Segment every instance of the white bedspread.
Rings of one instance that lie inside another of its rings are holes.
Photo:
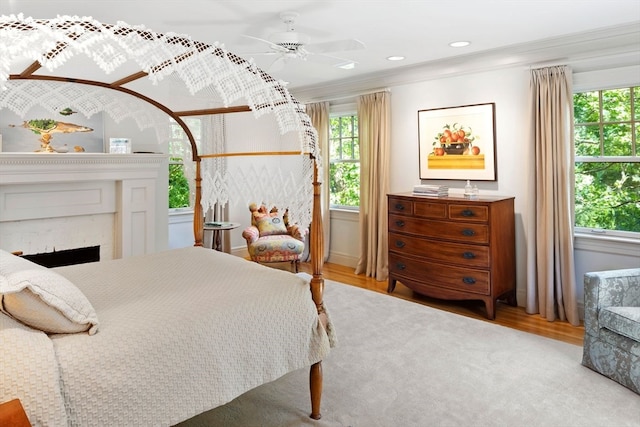
[[[269,268],[226,254],[199,247],[191,247],[138,257],[57,268],[57,272],[68,278],[82,290],[96,310],[100,323],[99,333],[91,337],[87,333],[50,336],[58,366],[49,367],[47,372],[59,369],[62,393],[66,406],[69,425],[85,426],[146,425],[172,425],[227,402],[258,385],[274,380],[287,373],[322,360],[330,351],[330,337],[319,322],[307,282],[300,277],[287,272]],[[42,367],[33,366],[30,374],[38,375]],[[51,425],[57,425],[60,417],[51,419]]]

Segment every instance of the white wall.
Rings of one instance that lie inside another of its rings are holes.
[[[108,152],[110,138],[131,138],[131,144],[132,152],[142,152],[163,153],[167,153],[167,141],[159,143],[157,134],[153,128],[149,128],[141,131],[134,119],[125,119],[118,123],[113,120],[108,114],[103,114],[104,124],[104,131],[105,151]],[[169,116],[167,116],[167,123],[169,123]]]
[[[172,249],[193,246],[195,241],[193,227],[193,211],[187,207],[182,209],[174,209],[169,213],[168,222],[169,231],[168,234],[168,248]]]

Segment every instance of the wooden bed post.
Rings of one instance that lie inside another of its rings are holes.
[[[204,217],[203,210],[201,206],[202,190],[201,183],[202,179],[201,174],[201,158],[193,156],[196,163],[195,178],[195,187],[194,216],[193,224],[194,238],[195,242],[194,246],[203,246],[203,238],[204,230],[203,232]]]
[[[326,329],[327,323],[327,319],[323,303],[324,280],[322,276],[322,272],[324,260],[324,250],[321,199],[321,184],[318,180],[318,170],[315,158],[314,160],[314,178],[313,182],[314,192],[313,207],[311,229],[311,237],[310,250],[312,271],[313,275],[310,284],[312,298],[317,308],[320,319]],[[321,402],[323,383],[322,362],[320,361],[311,366],[310,371],[310,389],[312,410],[310,416],[311,418],[316,420],[321,418],[320,408]]]

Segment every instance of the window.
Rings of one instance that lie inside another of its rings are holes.
[[[188,153],[186,149],[189,145],[187,135],[179,124],[172,119],[170,124],[171,128],[169,147],[170,160],[169,163],[169,208],[172,209],[190,206],[190,194],[189,183],[184,171],[184,160]],[[201,137],[201,120],[198,118],[185,118],[185,122],[191,131],[198,144]]]
[[[336,208],[355,209],[359,207],[360,189],[360,156],[358,132],[358,120],[357,115],[343,115],[330,117],[330,127],[329,140],[330,156],[329,161],[330,165],[329,178],[330,206]]]
[[[615,235],[632,235],[628,232],[640,233],[640,87],[600,90],[574,94],[575,178],[575,224],[577,229],[583,228],[587,231]]]

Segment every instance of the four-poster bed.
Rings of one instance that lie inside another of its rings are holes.
[[[301,277],[282,272],[202,248],[204,211],[208,206],[229,203],[230,187],[237,177],[222,163],[223,173],[213,168],[230,158],[293,157],[297,159],[293,171],[302,170],[299,186],[291,200],[261,200],[267,203],[283,206],[293,202],[297,222],[310,227],[312,277],[308,283],[314,315],[303,343],[294,344],[301,356],[287,362],[288,369],[298,369],[302,358],[310,367],[311,418],[319,419],[322,388],[322,359],[333,344],[333,331],[323,303],[323,236],[320,204],[319,157],[315,131],[302,107],[280,83],[254,65],[219,46],[194,41],[183,35],[156,33],[139,26],[103,24],[90,18],[60,17],[53,19],[36,19],[19,16],[1,16],[0,23],[0,107],[20,111],[35,103],[52,109],[59,108],[60,99],[47,98],[46,92],[38,96],[21,94],[29,81],[63,98],[63,105],[92,114],[94,103],[74,104],[73,99],[64,99],[66,85],[80,85],[103,99],[107,92],[140,100],[167,115],[180,125],[189,140],[195,175],[194,247],[131,258],[55,269],[51,274],[59,275],[77,285],[91,301],[94,294],[97,316],[107,318],[97,335],[79,334],[41,336],[13,320],[19,319],[4,309],[0,319],[0,334],[13,340],[15,334],[28,336],[29,345],[17,343],[14,348],[26,350],[37,340],[54,347],[61,353],[42,356],[65,359],[64,347],[81,341],[85,352],[91,352],[91,344],[110,337],[112,324],[127,314],[119,308],[109,311],[93,283],[105,281],[131,299],[125,303],[136,302],[135,283],[127,282],[120,272],[136,277],[143,286],[151,286],[148,277],[159,270],[179,281],[178,273],[191,272],[200,276],[183,279],[182,287],[196,287],[194,294],[196,301],[207,276],[223,275],[204,266],[212,262],[229,263],[223,270],[243,271],[244,283],[236,276],[224,283],[209,283],[203,287],[238,288],[244,293],[241,302],[250,306],[256,304],[246,292],[251,289],[251,281],[261,282],[266,275],[276,289],[291,278],[283,293],[300,285]],[[282,134],[294,132],[300,148],[254,149],[234,152],[233,147],[200,152],[190,129],[181,118],[188,116],[240,113],[250,111],[257,117],[265,113],[273,114]],[[162,83],[176,85],[192,95],[205,94],[205,99],[220,97],[224,105],[191,110],[177,111],[149,95]],[[66,409],[54,417],[55,421],[71,418],[68,422],[83,420],[82,414],[99,417],[92,422],[101,423],[100,414],[86,412],[86,408],[68,409],[93,395],[66,388],[74,384],[83,385],[70,374],[60,385]],[[7,380],[0,390],[0,401],[21,398],[29,416],[36,417],[36,423],[49,423],[33,414],[46,413],[36,396],[20,395],[21,385],[9,383],[10,373],[6,373]],[[0,252],[0,289],[16,275],[13,256]],[[14,367],[20,357],[4,345],[3,366]],[[101,71],[100,75],[79,76],[83,64],[78,60],[92,62],[89,74]],[[66,376],[73,363],[68,360],[65,365],[51,367],[54,377],[60,369]],[[201,411],[211,409],[211,403],[229,401],[230,395],[202,403]],[[286,372],[280,367],[262,381],[272,380]],[[89,382],[86,387],[102,388],[102,393],[109,393],[108,386]],[[127,116],[127,112],[107,112],[117,120]],[[278,312],[299,311],[273,305],[270,310]],[[219,317],[204,320],[224,328]],[[128,354],[128,360],[147,360],[138,354]],[[162,270],[160,265],[172,264],[174,271]],[[125,73],[118,78],[108,76],[116,70]],[[235,396],[247,390],[246,386],[235,389]],[[181,327],[172,330],[182,337],[185,333]],[[166,117],[163,123],[151,123],[152,127],[166,126]],[[181,421],[179,411],[170,422]],[[242,99],[249,105],[231,105]],[[20,269],[37,269],[33,266],[20,265]],[[190,300],[179,300],[184,304],[197,304]],[[183,412],[194,416],[193,407]],[[252,387],[259,385],[259,381],[249,381]],[[94,405],[98,396],[87,399]],[[191,342],[190,351],[200,344]],[[259,318],[268,314],[252,313]],[[278,346],[278,342],[270,342],[268,346]],[[154,423],[155,419],[140,417]],[[218,162],[206,167],[206,162]],[[167,347],[172,341],[163,341]],[[312,347],[300,349],[303,344]],[[143,351],[159,351],[147,348]],[[187,266],[178,270],[180,264]]]

